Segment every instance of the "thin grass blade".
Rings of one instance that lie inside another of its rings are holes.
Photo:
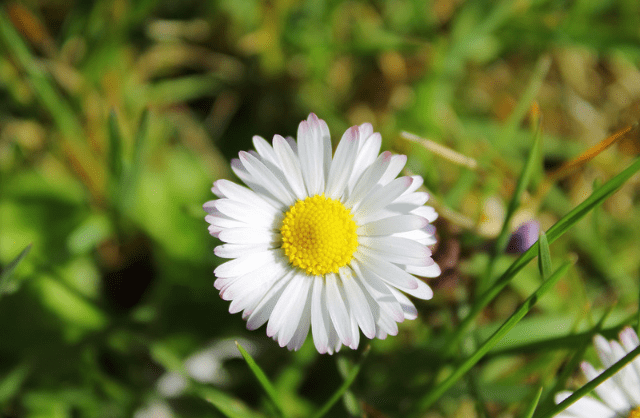
[[[538,243],[539,243],[538,250],[538,265],[541,277],[545,280],[548,278],[551,273],[552,269],[552,265],[550,252],[547,237],[544,231],[541,231],[539,237]]]
[[[565,233],[592,210],[613,194],[631,177],[640,170],[640,157],[626,169],[608,181],[595,191],[584,201],[568,213],[549,229],[546,233],[549,245]],[[481,295],[468,314],[461,323],[454,331],[445,345],[445,353],[450,353],[457,345],[477,316],[500,292],[538,253],[538,243],[535,243],[515,261],[489,289]]]
[[[7,292],[9,281],[12,274],[15,269],[22,260],[26,257],[30,250],[33,244],[28,244],[15,259],[10,262],[4,270],[0,274],[0,296]]]
[[[196,389],[197,394],[202,398],[211,404],[223,415],[228,418],[264,418],[264,415],[258,413],[252,410],[241,401],[240,400],[230,396],[223,392],[214,388],[207,386],[201,386]]]
[[[279,397],[275,388],[269,380],[266,375],[247,351],[236,341],[236,345],[242,356],[250,369],[268,396],[275,406],[279,416],[284,416],[283,409],[279,399]]]
[[[145,109],[142,114],[139,124],[134,143],[133,155],[130,167],[125,176],[122,188],[122,199],[124,210],[128,209],[134,202],[135,197],[140,175],[144,165],[144,151],[148,134],[149,124],[149,113],[148,109]]]
[[[417,408],[417,412],[425,411],[430,407],[465,374],[499,341],[522,319],[542,296],[553,287],[558,280],[565,275],[573,263],[571,261],[567,261],[552,274],[547,281],[543,282],[539,288],[507,319],[501,327],[466,360],[456,368],[450,376],[419,400]],[[420,414],[414,414],[415,417]]]
[[[618,361],[595,378],[576,391],[566,399],[543,413],[534,416],[537,418],[551,418],[571,405],[590,392],[600,384],[612,376],[636,358],[640,353],[640,346],[638,346]]]
[[[122,174],[123,159],[122,154],[122,140],[116,114],[114,110],[111,110],[108,120],[109,140],[109,170],[113,180],[116,184],[120,181]]]
[[[542,137],[539,125],[534,135],[533,144],[522,172],[517,182],[515,190],[507,208],[502,228],[497,238],[485,273],[478,286],[480,293],[485,291],[491,285],[493,278],[493,274],[497,260],[505,251],[507,247],[510,235],[510,227],[513,216],[520,205],[521,198],[527,187],[538,162],[542,144]]]
[[[541,386],[538,390],[536,395],[527,409],[522,416],[524,418],[532,418],[537,407],[542,393],[543,389]]]
[[[497,141],[497,149],[503,149],[513,137],[539,91],[551,65],[551,58],[547,55],[540,57],[535,67],[529,83],[515,108],[510,115],[505,124],[501,134]]]
[[[320,418],[324,416],[332,407],[343,395],[352,384],[355,380],[360,370],[362,365],[368,354],[370,350],[370,346],[367,346],[363,352],[359,361],[351,370],[347,377],[343,383],[338,389],[320,409],[311,418]]]

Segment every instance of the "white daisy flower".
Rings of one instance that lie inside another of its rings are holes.
[[[637,357],[621,369],[610,378],[606,380],[594,389],[599,398],[585,396],[580,399],[556,416],[556,418],[640,418],[640,357]],[[620,342],[614,340],[608,341],[600,335],[594,336],[594,344],[599,357],[605,369],[611,366],[640,345],[640,341],[633,328],[627,327],[619,334]],[[596,370],[589,362],[581,362],[581,368],[587,380],[592,380],[604,371],[603,369]],[[556,403],[560,403],[572,394],[571,392],[559,392],[555,399]]]
[[[416,308],[402,292],[421,299],[429,299],[434,295],[429,286],[414,276],[437,277],[441,271],[432,259],[428,246],[435,243],[435,230],[431,223],[438,217],[433,208],[424,205],[428,199],[427,193],[416,191],[424,182],[420,176],[396,178],[406,163],[406,155],[379,154],[382,137],[368,123],[352,127],[345,132],[333,156],[329,131],[326,123],[312,114],[298,126],[297,141],[275,134],[272,146],[258,135],[252,138],[256,151],[243,152],[231,163],[233,171],[249,188],[224,180],[215,181],[212,191],[220,198],[204,204],[210,233],[225,243],[215,248],[216,256],[232,259],[215,268],[215,286],[224,300],[230,300],[230,313],[241,312],[249,330],[256,329],[267,322],[267,335],[292,351],[300,349],[310,329],[319,353],[336,353],[343,344],[355,350],[359,342],[359,328],[367,338],[381,338],[398,333],[397,322],[418,317]]]

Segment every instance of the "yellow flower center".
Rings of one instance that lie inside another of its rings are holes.
[[[322,194],[297,201],[286,213],[280,230],[283,242],[282,246],[291,264],[305,271],[310,275],[322,275],[332,272],[337,273],[339,268],[349,263],[358,245],[356,230],[357,226],[353,220],[351,212],[340,202],[326,197]]]
[[[628,418],[640,418],[640,406],[639,406],[630,411]]]

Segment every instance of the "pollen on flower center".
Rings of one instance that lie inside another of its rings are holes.
[[[628,418],[640,418],[640,406],[639,406],[630,411]]]
[[[291,264],[306,271],[308,275],[322,275],[332,272],[337,273],[339,268],[349,263],[358,245],[356,230],[357,226],[353,220],[351,212],[340,202],[326,197],[322,194],[297,201],[286,213],[280,230],[282,237],[282,246]]]

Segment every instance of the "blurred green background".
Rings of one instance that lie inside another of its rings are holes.
[[[276,385],[290,416],[308,416],[336,390],[359,353],[349,351],[333,357],[317,355],[309,338],[300,352],[289,353],[267,338],[263,329],[248,333],[240,315],[231,315],[213,287],[213,269],[220,263],[211,250],[220,243],[208,234],[202,204],[214,197],[209,190],[214,179],[233,178],[228,161],[251,146],[251,136],[295,135],[298,123],[312,111],[328,122],[335,143],[350,125],[370,122],[383,137],[383,148],[409,155],[408,171],[421,175],[439,213],[439,243],[434,253],[444,275],[429,281],[436,294],[432,301],[416,301],[420,318],[401,324],[399,336],[375,342],[356,382],[328,416],[402,417],[425,390],[440,381],[450,366],[437,349],[474,300],[519,175],[533,143],[535,122],[539,116],[544,152],[508,228],[535,220],[545,230],[602,184],[631,163],[640,151],[637,130],[548,188],[549,172],[640,117],[640,4],[637,0],[515,1],[429,0],[351,1],[232,0],[202,1],[129,0],[97,1],[25,0],[0,6],[0,267],[6,269],[30,243],[30,251],[0,283],[0,417],[173,417],[270,416],[273,411],[232,342],[239,338]],[[639,179],[637,175],[551,247],[553,261],[577,257],[576,266],[497,347],[424,417],[517,416],[540,385],[552,386],[561,371],[573,382],[581,378],[564,369],[568,356],[605,311],[611,311],[602,327],[608,337],[637,314],[640,255]],[[541,282],[533,262],[482,313],[473,334],[482,342]],[[451,148],[478,162],[475,170],[462,166],[401,137],[406,130]],[[516,257],[510,254],[496,260],[495,273],[503,271]]]

